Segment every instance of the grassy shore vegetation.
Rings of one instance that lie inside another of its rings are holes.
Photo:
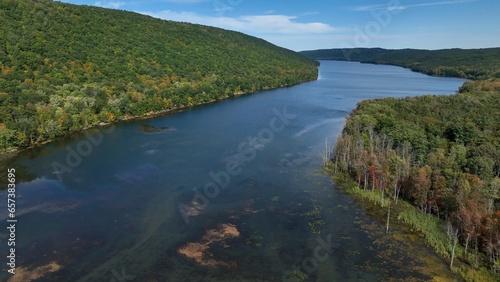
[[[305,51],[301,52],[304,56],[319,60],[329,60],[352,61],[367,63],[396,65],[408,68],[414,71],[421,72],[430,75],[440,76],[459,77],[477,80],[477,79],[500,78],[500,48],[468,49],[419,50],[415,49],[390,50],[378,48],[348,48],[346,49],[329,49]]]
[[[213,101],[244,93],[279,87],[316,79],[318,70],[315,62],[287,49],[277,47],[263,40],[240,33],[205,26],[161,20],[135,13],[87,6],[79,6],[48,0],[1,0],[0,5],[0,133],[0,151],[28,146],[85,128],[122,119],[140,116]]]
[[[471,267],[471,263],[474,259],[475,254],[469,251],[468,259],[458,258],[453,259],[453,266],[451,257],[453,252],[457,254],[464,254],[465,250],[463,245],[458,244],[454,245],[454,239],[451,227],[447,221],[438,218],[430,214],[425,214],[420,212],[411,204],[405,201],[394,201],[389,197],[383,197],[381,192],[377,190],[370,190],[362,189],[356,181],[348,174],[341,172],[334,173],[335,169],[333,163],[329,163],[324,169],[329,173],[331,173],[337,185],[354,198],[364,200],[372,203],[379,207],[375,214],[382,214],[381,218],[386,216],[387,208],[390,204],[391,208],[390,220],[392,225],[396,220],[398,225],[402,224],[410,226],[412,231],[417,232],[423,236],[425,243],[433,248],[442,258],[447,259],[451,266],[451,270],[466,281],[475,282],[484,282],[499,281],[500,277],[490,270],[485,265],[478,268]],[[479,254],[483,260],[485,259],[484,254]],[[441,281],[436,276],[433,281]]]
[[[500,281],[500,201],[500,112],[500,82],[496,80],[465,82],[457,95],[441,96],[424,96],[398,99],[388,98],[361,102],[348,118],[342,134],[338,137],[331,166],[335,172],[350,175],[354,180],[357,193],[380,202],[387,211],[387,226],[392,215],[396,214],[399,220],[411,224],[425,235],[426,240],[440,254],[448,258],[453,270],[460,273],[467,281]]]

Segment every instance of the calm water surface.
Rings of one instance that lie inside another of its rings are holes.
[[[322,174],[322,157],[326,146],[331,146],[342,128],[346,116],[362,99],[455,93],[464,80],[430,77],[398,67],[355,63],[322,61],[319,80],[292,87],[258,93],[195,108],[158,118],[120,123],[108,128],[93,130],[23,152],[1,165],[16,168],[18,183],[16,245],[18,280],[13,281],[347,281],[429,280],[436,276],[451,277],[444,262],[416,241],[401,228],[394,228],[386,235],[383,222],[369,215],[366,208],[356,203],[337,189],[328,177]],[[2,253],[7,254],[7,236],[0,237]],[[0,212],[0,218],[6,227],[6,212]],[[0,211],[6,211],[6,201],[0,201]],[[7,280],[4,263],[1,279]],[[145,133],[145,125],[156,127]]]

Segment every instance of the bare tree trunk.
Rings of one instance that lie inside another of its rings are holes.
[[[447,228],[446,232],[452,246],[451,254],[450,269],[453,267],[454,258],[455,256],[455,252],[458,240],[458,236],[459,228],[455,228],[450,220],[447,220]]]
[[[456,228],[456,230],[453,235],[453,242],[451,258],[450,267],[451,268],[453,267],[453,263],[455,254],[455,251],[458,239],[458,228]]]
[[[386,230],[386,234],[389,230],[390,214],[391,208],[390,210],[391,206],[391,204],[389,201],[387,216]]]
[[[384,191],[385,192],[383,188],[383,183],[381,180],[380,187],[381,191],[380,189],[382,202],[383,204],[384,198],[384,193],[385,195]]]
[[[399,193],[398,186],[399,188],[398,181],[399,183],[399,178],[398,176],[395,180],[394,191],[394,199],[396,202],[397,204],[397,200]]]
[[[465,251],[464,249],[465,254],[466,255],[464,255],[467,260],[468,244],[469,246],[470,235],[468,232],[467,235],[465,245]]]
[[[488,199],[488,210],[490,213],[494,213],[494,208],[493,210],[494,204],[494,199],[490,199],[492,198]]]
[[[372,176],[372,192],[373,192],[375,188],[375,184],[376,178],[375,177],[375,173],[373,173]]]

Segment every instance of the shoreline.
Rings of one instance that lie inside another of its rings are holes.
[[[16,154],[26,150],[35,148],[67,137],[87,130],[98,129],[115,124],[120,122],[151,119],[183,111],[192,108],[224,101],[242,96],[254,94],[267,91],[290,87],[297,85],[314,81],[318,79],[318,76],[314,79],[306,80],[295,84],[283,85],[273,88],[265,87],[260,90],[252,92],[239,92],[232,94],[234,95],[220,98],[201,103],[167,109],[155,112],[149,112],[143,115],[129,116],[124,117],[111,122],[100,122],[97,124],[85,127],[69,132],[66,134],[50,139],[39,141],[27,147],[6,149],[5,151],[0,151],[0,158],[8,157],[11,154]]]
[[[399,203],[389,200],[391,206],[390,221],[390,226],[403,227],[409,229],[411,233],[416,234],[421,239],[421,243],[430,248],[436,256],[440,257],[448,266],[450,272],[459,277],[464,281],[497,281],[498,277],[488,269],[483,266],[476,269],[462,258],[457,255],[454,259],[453,267],[449,267],[451,259],[450,255],[446,249],[442,249],[443,246],[447,247],[449,242],[445,240],[436,240],[436,238],[447,236],[445,230],[439,227],[444,223],[439,219],[434,216],[430,217],[426,214],[422,214],[411,204],[400,198]],[[360,188],[355,180],[351,176],[341,173],[335,173],[331,164],[327,163],[323,170],[333,181],[336,188],[340,189],[353,199],[366,203],[370,203],[372,210],[370,216],[383,221],[387,213],[387,206],[386,197],[382,201],[378,191],[364,190]],[[457,248],[456,254],[463,252],[460,244]],[[359,202],[354,204],[359,206]]]
[[[486,79],[474,79],[458,76],[454,76],[436,75],[412,69],[411,67],[402,65],[387,63],[368,62],[364,62],[355,60],[348,60],[328,59],[317,59],[315,60],[322,61],[330,61],[347,62],[358,63],[376,65],[382,65],[400,67],[411,71],[417,73],[419,73],[433,77],[447,78],[451,78],[464,79],[468,81],[481,81]]]

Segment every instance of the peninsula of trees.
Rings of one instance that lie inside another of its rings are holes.
[[[466,82],[455,95],[379,99],[360,102],[348,118],[345,126],[335,145],[333,163],[336,170],[346,173],[356,180],[360,189],[377,192],[394,203],[401,198],[412,204],[423,214],[432,214],[448,223],[447,231],[450,241],[438,243],[445,246],[453,266],[454,257],[476,269],[487,268],[500,275],[500,82],[498,78],[500,73],[500,48],[475,50],[450,50],[432,51],[408,50],[390,51],[379,49],[367,49],[358,53],[353,51],[352,58],[358,54],[361,61],[368,61],[372,53],[372,62],[421,67],[434,75],[454,75],[472,78],[484,78],[480,80]],[[335,52],[339,55],[343,51],[339,50],[323,52],[332,58]],[[458,241],[462,243],[462,252],[455,254]],[[455,70],[456,72],[441,73],[437,70]],[[319,58],[320,52],[311,57]],[[472,281],[483,281],[468,277]],[[453,53],[457,60],[451,60]],[[423,53],[430,55],[424,59]]]
[[[263,40],[236,32],[198,25],[161,20],[135,13],[87,6],[79,6],[47,0],[1,0],[0,5],[0,143],[0,151],[28,146],[85,128],[126,118],[146,115],[222,99],[239,94],[290,85],[316,79],[318,70],[315,62],[294,52],[271,44]]]
[[[394,65],[408,68],[414,71],[436,76],[458,77],[470,79],[475,79],[500,78],[500,48],[470,49],[453,49],[431,50],[406,49],[392,50],[377,48],[349,48],[345,49],[329,49],[305,51],[299,52],[310,58],[318,60],[328,60],[351,61],[366,63]]]

